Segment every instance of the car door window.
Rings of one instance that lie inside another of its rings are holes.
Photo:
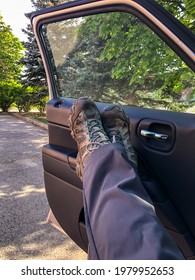
[[[66,97],[77,98],[81,96],[87,96],[94,100],[109,103],[114,103],[122,105],[130,105],[151,108],[195,113],[195,79],[193,71],[189,69],[183,61],[150,29],[146,26],[138,19],[130,14],[122,12],[112,12],[66,20],[42,25],[42,34],[51,62],[59,97]]]

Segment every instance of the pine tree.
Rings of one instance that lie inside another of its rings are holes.
[[[31,24],[29,22],[26,29],[23,29],[23,31],[27,36],[27,41],[22,43],[24,44],[25,50],[25,55],[21,61],[25,68],[22,78],[22,82],[26,87],[31,86],[36,88],[42,91],[46,91],[46,85],[47,85],[45,72],[41,57],[39,50],[33,31]],[[63,2],[62,0],[31,0],[34,10],[38,10],[43,9],[50,6],[54,6]]]

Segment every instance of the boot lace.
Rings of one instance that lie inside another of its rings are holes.
[[[95,119],[93,120],[89,120],[88,122],[88,126],[89,134],[91,141],[92,142],[88,144],[86,148],[89,152],[91,152],[95,149],[97,149],[104,144],[109,142],[109,140],[105,133],[104,132],[103,128],[100,121]]]

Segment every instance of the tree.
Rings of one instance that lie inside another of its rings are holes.
[[[0,16],[0,47],[1,45],[0,52],[0,81],[2,81],[10,79],[15,79],[20,73],[21,69],[21,65],[19,61],[22,55],[22,49],[23,51],[22,45],[19,40],[19,39],[14,36],[10,27],[4,23],[2,16]]]
[[[14,80],[6,80],[0,82],[0,108],[1,108],[3,112],[7,112],[10,107],[14,102],[17,95],[22,93],[22,86],[18,81]]]
[[[17,79],[21,71],[22,67],[19,62],[21,58],[22,54],[23,47],[18,38],[14,36],[10,27],[4,23],[2,16],[0,16],[0,47],[1,45],[0,52],[0,108],[4,111],[8,111],[9,107],[10,107],[14,100],[14,95],[15,93],[21,85],[18,83]]]
[[[92,36],[88,36],[87,43],[82,34],[83,30],[78,30],[79,36],[77,37],[77,41],[73,50],[67,53],[65,61],[61,63],[57,61],[57,57],[62,53],[60,49],[55,48],[54,52],[55,61],[57,65],[57,70],[60,83],[60,87],[63,92],[63,95],[67,97],[72,97],[77,98],[86,95],[94,100],[100,100],[107,102],[112,102],[117,95],[123,90],[125,82],[123,79],[120,83],[111,77],[111,71],[114,65],[111,61],[100,61],[100,55],[102,51],[104,46],[104,42],[97,34],[93,33]],[[66,23],[62,32],[65,36],[67,42],[59,45],[65,46],[71,39],[71,42],[74,41],[74,36],[75,30],[70,31]],[[50,39],[50,44],[53,51],[54,41],[52,44],[52,39]],[[69,45],[70,50],[72,45]]]
[[[192,88],[194,93],[195,80],[194,73],[185,66],[185,65],[169,47],[148,28],[141,23],[138,19],[128,14],[122,13],[110,13],[89,17],[81,28],[89,31],[85,38],[87,41],[87,36],[91,36],[98,32],[98,36],[104,41],[104,47],[100,55],[100,60],[105,61],[109,61],[113,63],[112,74],[112,78],[116,80],[127,80],[130,88],[126,92],[126,96],[123,96],[123,100],[128,104],[155,106],[167,108],[171,105],[172,101],[180,99],[183,91],[187,88]],[[158,2],[163,2],[164,6],[174,13],[176,17],[182,20],[189,28],[193,30],[195,25],[194,16],[194,9],[195,3],[191,1],[160,1]],[[187,4],[191,4],[191,12],[188,11]],[[180,104],[177,107],[179,111]]]
[[[27,36],[27,41],[22,43],[24,44],[25,49],[25,55],[23,59],[21,61],[25,68],[24,73],[22,77],[22,82],[26,87],[31,86],[36,87],[42,90],[46,91],[47,85],[46,76],[43,64],[39,50],[33,30],[31,24],[28,24],[27,28],[22,30]],[[43,9],[49,6],[56,5],[63,2],[60,0],[31,0],[35,10]]]
[[[103,50],[105,44],[98,34],[98,32],[95,32],[90,35],[87,28],[85,30],[85,19],[71,19],[60,22],[50,24],[43,29],[42,32],[49,56],[52,63],[54,65],[53,70],[55,75],[58,76],[59,86],[59,92],[62,96],[76,98],[82,95],[87,95],[93,99],[98,101],[100,99],[106,102],[113,102],[123,90],[127,88],[125,80],[117,81],[111,77],[111,71],[114,66],[113,61],[100,60],[100,55]]]
[[[169,11],[178,19],[185,25],[194,33],[195,31],[195,4],[194,0],[176,0],[178,1],[170,0],[156,0],[156,2],[157,2],[163,6],[163,7]]]
[[[22,31],[27,35],[27,42],[23,42],[23,43],[25,50],[25,55],[21,60],[22,65],[23,63],[24,69],[23,74],[21,80],[22,84],[27,87],[30,86],[39,88],[46,87],[47,85],[46,81],[46,77],[43,64],[42,62],[40,53],[37,44],[31,25],[29,24],[26,29]]]
[[[58,76],[61,95],[68,97],[77,97],[86,94],[94,100],[101,100],[107,102],[115,102],[123,104],[133,104],[143,106],[165,108],[173,108],[172,101],[178,101],[178,105],[173,107],[179,110],[183,110],[184,104],[180,105],[179,101],[183,92],[188,88],[192,89],[192,94],[194,94],[194,75],[169,47],[153,32],[145,26],[135,17],[125,13],[107,13],[87,17],[49,24],[42,30],[49,53],[52,64],[54,64],[54,74]],[[192,0],[181,0],[177,1],[171,0],[159,0],[159,2],[171,11],[174,15],[188,26],[192,30],[194,30],[194,5]],[[42,92],[41,83],[45,83],[45,76],[39,53],[35,47],[34,41],[28,45],[30,60],[33,62],[26,66],[28,74],[27,79],[28,86],[32,82],[37,85]],[[45,7],[49,1],[31,0],[36,7],[41,8]],[[54,5],[58,2],[53,0]]]
[[[25,111],[33,105],[37,106],[37,107],[42,113],[46,104],[48,93],[46,76],[42,60],[33,30],[30,22],[25,30],[24,28],[23,31],[27,36],[27,41],[23,43],[25,50],[25,55],[20,62],[24,65],[24,70],[23,74],[21,78],[21,82],[24,86],[25,91],[24,95],[26,95],[22,99],[18,97],[17,101],[20,105],[20,109],[25,110]],[[59,4],[63,2],[62,0],[31,0],[35,10],[43,9],[47,7],[52,6]]]

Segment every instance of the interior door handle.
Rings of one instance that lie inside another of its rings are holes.
[[[167,134],[163,134],[150,131],[146,130],[141,130],[140,133],[140,135],[147,138],[151,138],[154,139],[164,141],[168,139],[168,135]]]

